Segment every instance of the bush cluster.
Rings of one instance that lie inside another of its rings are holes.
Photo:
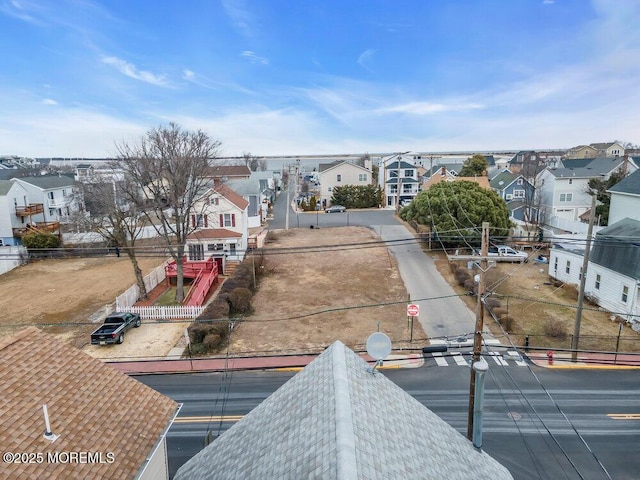
[[[252,309],[251,300],[258,281],[263,272],[264,256],[254,252],[252,255],[245,257],[244,261],[238,265],[233,273],[223,284],[216,298],[206,307],[202,313],[188,329],[192,354],[201,355],[213,352],[220,348],[228,340],[230,325],[230,317],[242,316],[251,313]]]

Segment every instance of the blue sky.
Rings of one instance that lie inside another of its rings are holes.
[[[222,143],[221,155],[278,155],[416,151],[494,150],[565,147],[617,139],[640,144],[640,2],[633,0],[186,0],[0,0],[0,153],[30,156],[100,157],[114,154],[116,143],[135,141],[149,129],[173,121],[188,129],[202,129]]]

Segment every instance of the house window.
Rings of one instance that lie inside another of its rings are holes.
[[[52,208],[50,208],[49,211],[49,216],[54,216],[56,214],[56,210]]]
[[[413,177],[414,173],[415,172],[411,169],[406,169],[404,172],[404,177]]]
[[[565,193],[567,194],[562,193],[564,194],[560,194],[560,202],[571,202],[572,200],[572,193]]]
[[[220,226],[223,227],[235,227],[236,225],[235,218],[235,214],[220,214]]]
[[[204,246],[201,244],[190,244],[189,247],[189,259],[192,261],[199,261],[204,260]]]
[[[517,181],[517,185],[521,186],[522,184],[523,186],[523,180],[522,178],[518,178]]]
[[[191,215],[192,227],[197,228],[204,228],[208,227],[208,220],[207,215],[198,214],[196,215]]]
[[[336,178],[337,182],[341,182],[341,174],[337,174]]]
[[[236,255],[236,243],[230,243],[229,246],[229,250],[230,248],[229,254],[233,256],[234,255]]]
[[[397,184],[392,184],[390,187],[390,193],[393,194],[397,193],[398,189],[397,188]]]
[[[366,182],[367,180],[367,174],[359,174],[358,180],[361,182]]]
[[[622,291],[621,299],[623,303],[627,303],[629,289],[627,285],[623,286]]]
[[[405,194],[412,193],[412,185],[410,184],[404,184],[403,186],[402,193]]]
[[[207,250],[210,251],[223,251],[224,247],[224,245],[220,243],[216,243],[214,244],[208,244],[207,246]]]
[[[570,274],[570,261],[567,260],[565,270],[566,274]]]
[[[525,190],[519,189],[518,190],[514,190],[513,193],[514,198],[519,199],[524,199],[525,197]]]
[[[557,271],[558,267],[558,257],[556,257],[554,261],[554,271]]]
[[[597,274],[595,280],[595,289],[599,290],[600,288],[601,277],[600,274]]]
[[[573,179],[569,179],[568,182],[570,186],[573,182]]]
[[[211,206],[212,205],[219,205],[219,198],[217,197],[211,197],[209,202]]]

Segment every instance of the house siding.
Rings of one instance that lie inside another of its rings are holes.
[[[629,218],[640,221],[640,196],[634,195],[623,194],[612,192],[611,194],[611,198],[608,224],[611,225],[625,218]]]
[[[594,300],[601,308],[618,315],[629,321],[635,319],[636,322],[640,321],[640,302],[638,297],[640,296],[640,289],[636,280],[630,277],[621,274],[599,265],[590,263],[585,284],[585,294]],[[622,302],[622,294],[624,285],[628,288],[627,302]],[[596,290],[595,285],[597,275],[600,275],[600,288]]]
[[[551,249],[550,253],[549,272],[549,276],[565,283],[579,285],[580,281],[580,272],[583,262],[583,256],[579,254],[557,249]],[[567,262],[570,264],[569,273],[566,272]],[[557,261],[557,270],[556,267],[556,259]]]
[[[320,191],[321,202],[323,206],[329,206],[333,191],[335,187],[350,185],[360,186],[372,184],[372,175],[370,171],[361,167],[348,163],[342,163],[337,165],[319,173]],[[366,175],[366,180],[360,180],[360,175]],[[337,180],[339,175],[340,181]]]

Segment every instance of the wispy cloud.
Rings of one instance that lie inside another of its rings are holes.
[[[241,56],[246,58],[253,64],[258,64],[267,65],[269,64],[269,60],[267,58],[259,56],[254,52],[252,51],[242,51]]]
[[[26,2],[15,0],[10,0],[8,1],[4,0],[0,5],[0,12],[8,16],[30,23],[38,25],[42,25],[46,24],[37,17],[37,13],[33,11],[39,8],[34,4],[30,2]]]
[[[183,71],[183,79],[190,81],[192,81],[194,78],[195,80],[195,72],[191,71],[191,70],[186,69],[184,70]]]
[[[135,65],[124,60],[113,56],[102,57],[102,62],[106,64],[114,67],[123,74],[131,78],[148,83],[153,85],[166,87],[171,86],[164,75],[158,75],[148,71],[138,69]]]
[[[230,90],[249,95],[256,95],[256,92],[234,82],[224,81],[215,81],[188,69],[184,69],[182,79],[194,85],[208,89],[220,91],[221,90]]]
[[[546,5],[554,4],[555,2],[555,0],[543,0],[543,2],[542,3]]]
[[[420,102],[412,102],[404,104],[388,107],[378,109],[377,112],[382,113],[404,113],[414,115],[429,115],[446,112],[456,112],[482,109],[485,107],[481,104],[473,103],[442,103]]]
[[[230,19],[235,27],[242,33],[247,36],[250,36],[252,32],[250,26],[252,19],[251,13],[248,9],[244,0],[223,0],[222,5],[227,15]]]
[[[58,102],[52,99],[47,98],[42,100],[42,104],[47,105],[58,105]]]
[[[368,63],[372,58],[375,52],[376,51],[372,49],[368,49],[365,51],[358,57],[357,62],[361,67],[368,71],[370,71],[368,64]]]

